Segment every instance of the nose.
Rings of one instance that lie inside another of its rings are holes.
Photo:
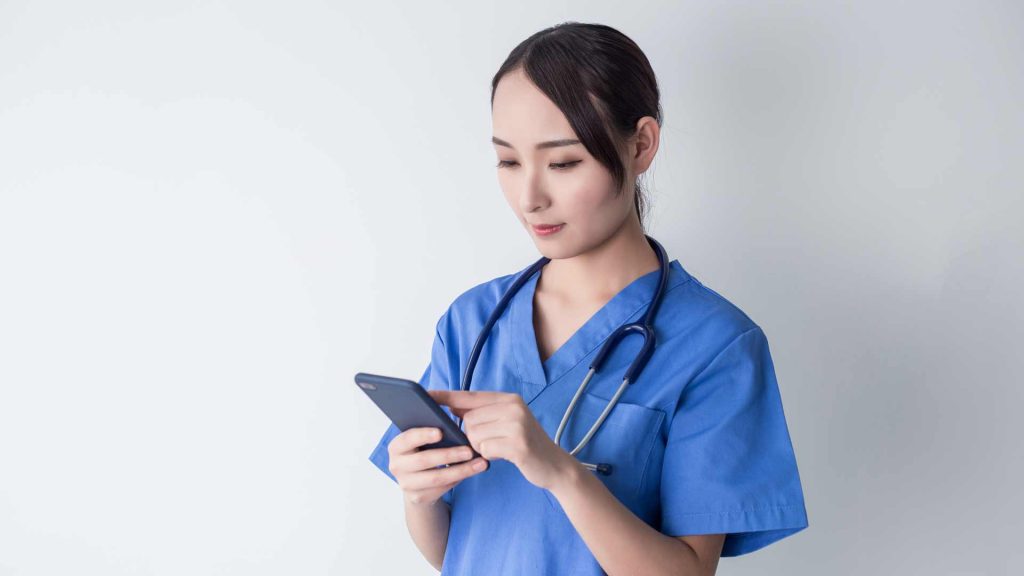
[[[528,171],[522,185],[519,197],[520,207],[523,213],[531,213],[546,208],[550,203],[550,198],[546,191],[547,187],[543,180],[542,175],[539,171]]]

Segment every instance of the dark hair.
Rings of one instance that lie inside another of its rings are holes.
[[[661,127],[662,119],[659,90],[654,72],[646,56],[632,40],[614,28],[600,24],[589,24],[570,21],[555,25],[533,34],[513,49],[492,80],[491,106],[499,80],[509,72],[522,68],[529,79],[563,112],[576,135],[591,155],[611,172],[618,192],[624,187],[625,169],[619,153],[619,144],[634,133],[637,121],[644,116],[652,116]],[[642,228],[647,203],[639,178],[634,184],[634,203]]]

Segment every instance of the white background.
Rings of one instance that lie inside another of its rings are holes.
[[[665,115],[660,152],[649,175],[654,198],[649,230],[687,270],[747,312],[768,334],[805,493],[810,528],[749,556],[721,560],[719,574],[1011,574],[1023,571],[1021,419],[1024,168],[1024,10],[1019,2],[378,2],[0,2],[0,575],[434,574],[407,534],[399,489],[366,459],[388,423],[351,380],[357,370],[418,378],[427,363],[436,320],[456,296],[473,285],[521,269],[540,256],[500,195],[490,139],[490,80],[510,50],[533,32],[565,20],[609,24],[631,37],[648,54],[661,86]]]

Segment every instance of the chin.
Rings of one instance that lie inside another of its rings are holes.
[[[574,257],[581,252],[574,243],[563,241],[550,241],[534,238],[534,243],[541,255],[552,260],[564,259]]]

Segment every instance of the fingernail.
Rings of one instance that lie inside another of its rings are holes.
[[[483,460],[479,460],[472,465],[472,469],[476,471],[480,471],[484,469],[486,465],[486,464]]]

